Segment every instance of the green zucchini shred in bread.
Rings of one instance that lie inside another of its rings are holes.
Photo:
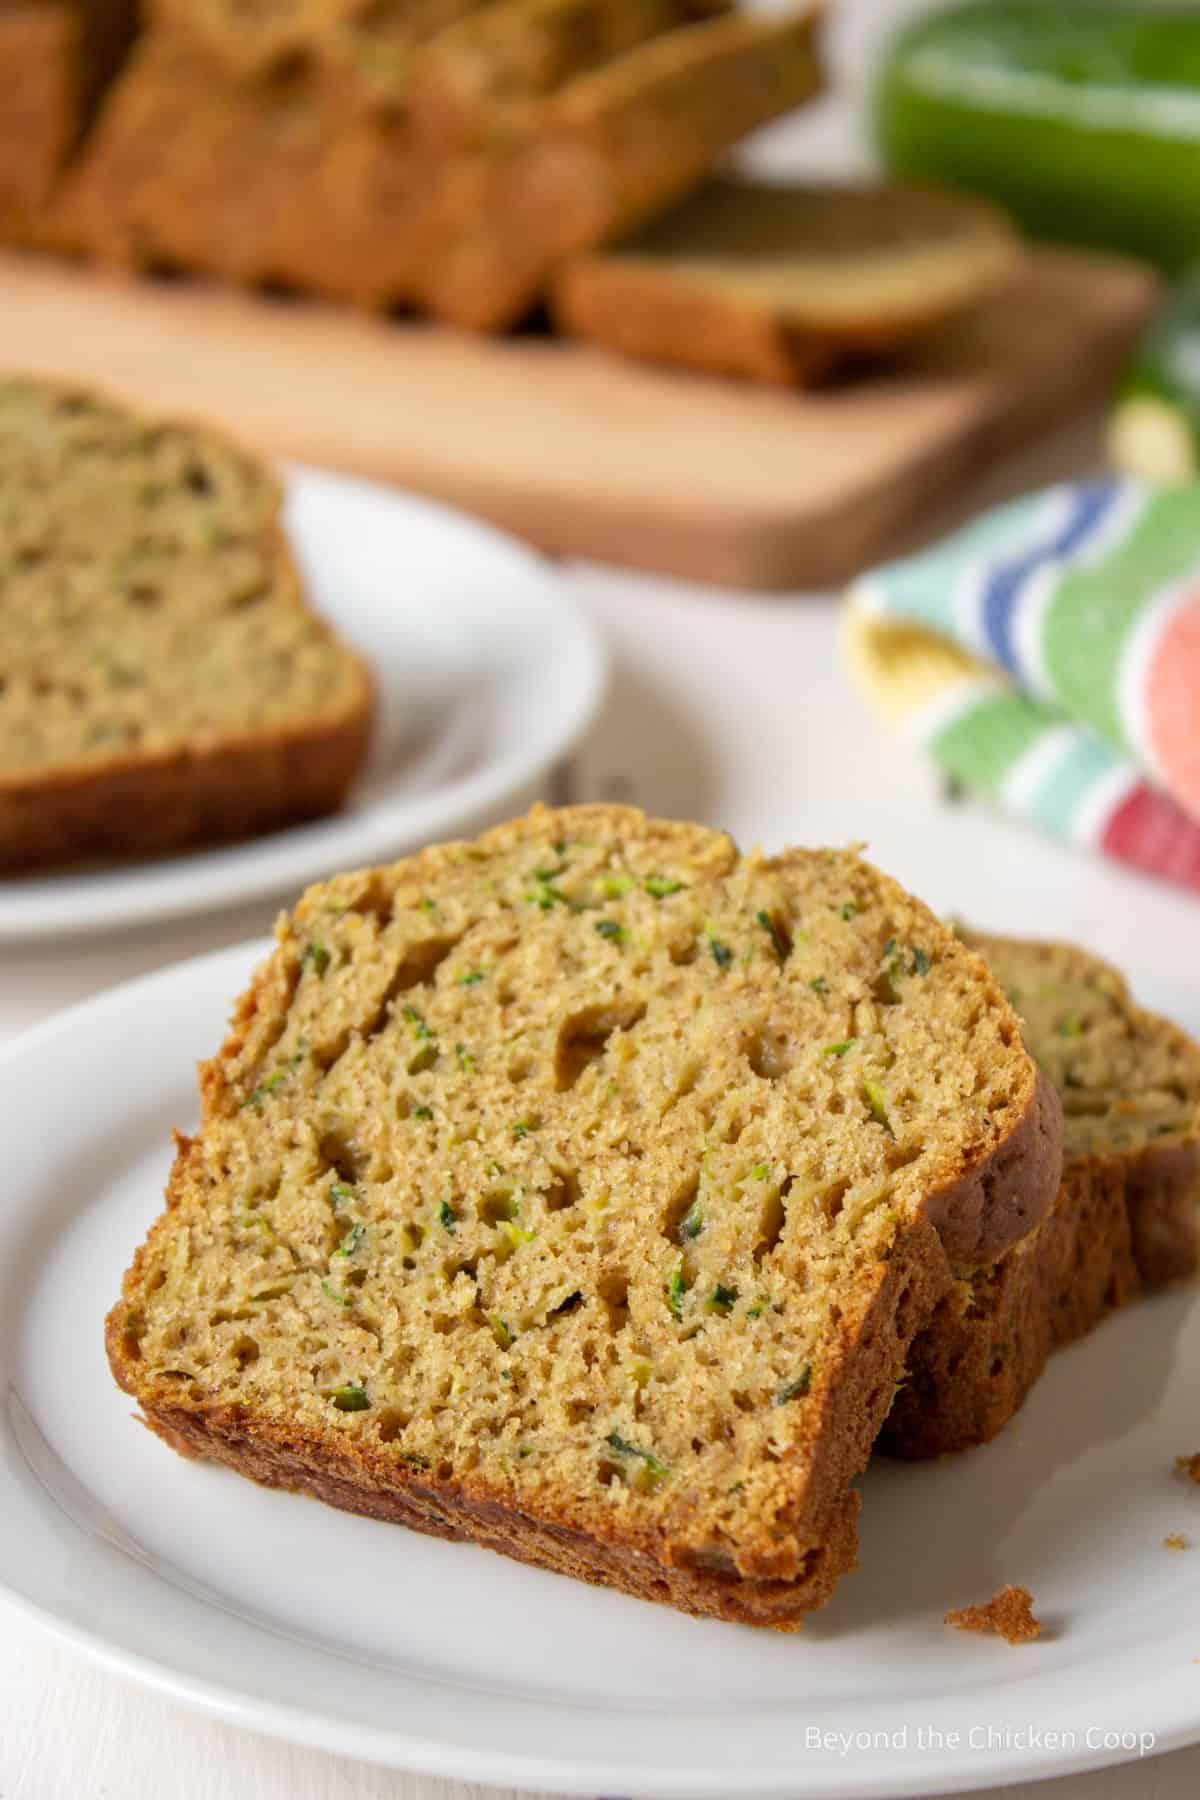
[[[1016,1019],[982,963],[903,890],[848,850],[741,856],[723,833],[602,806],[536,812],[473,843],[451,844],[311,889],[277,928],[278,946],[238,1005],[225,1047],[202,1071],[202,1126],[180,1145],[165,1211],[137,1256],[108,1325],[111,1365],[152,1426],[183,1451],[218,1457],[254,1477],[714,1616],[792,1629],[854,1561],[854,1476],[866,1462],[912,1339],[952,1277],[1018,1242],[1051,1203],[1059,1169],[1058,1107],[1021,1045]],[[930,966],[892,1001],[880,987],[888,940],[921,942]],[[854,1033],[855,1054],[829,1059],[823,1047]],[[880,1124],[865,1078],[886,1095],[889,1126]],[[330,952],[320,973],[305,952],[315,942]],[[464,988],[458,974],[477,967],[489,979]],[[715,931],[730,959],[709,954]]]
[[[907,1378],[884,1428],[881,1444],[890,1454],[919,1458],[966,1448],[994,1437],[1019,1407],[1053,1349],[1086,1333],[1115,1307],[1200,1269],[1200,1047],[1175,1025],[1136,1006],[1120,973],[1099,958],[1069,944],[1039,943],[966,932],[963,938],[984,956],[1021,1017],[1027,1047],[1060,1092],[1064,1113],[1064,1168],[1056,1207],[1036,1232],[991,1268],[950,1290],[912,1347]]]
[[[335,809],[365,756],[372,704],[370,680],[363,665],[305,605],[300,580],[279,528],[280,494],[266,467],[212,430],[139,414],[80,389],[0,375],[0,869],[88,853],[165,849],[184,842],[246,834]],[[330,945],[315,939],[305,952],[313,977],[329,980]],[[266,1072],[262,1090],[283,1077]]]

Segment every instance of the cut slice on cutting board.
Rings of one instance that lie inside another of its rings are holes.
[[[120,383],[132,397],[185,412],[217,415],[259,448],[392,481],[479,513],[547,551],[633,565],[738,588],[816,588],[840,583],[886,552],[1005,449],[1052,429],[1104,394],[1159,293],[1158,279],[1141,264],[1037,250],[1011,290],[934,335],[892,369],[815,392],[779,392],[650,368],[573,344],[530,337],[492,342],[423,325],[366,320],[318,305],[287,304],[192,284],[130,280],[30,258],[0,257],[0,342],[20,345],[27,366]]]
[[[1020,268],[1022,252],[1016,235],[1000,213],[984,203],[935,190],[891,185],[810,187],[720,179],[621,244],[571,258],[555,273],[550,302],[557,323],[573,335],[634,357],[798,386],[822,379],[850,356],[884,352],[919,337],[1003,286]]]
[[[311,889],[277,930],[278,946],[237,1006],[227,1043],[203,1072],[199,1134],[180,1143],[164,1213],[137,1255],[107,1329],[113,1372],[168,1441],[263,1480],[712,1616],[789,1629],[827,1595],[853,1549],[851,1480],[867,1460],[912,1338],[950,1279],[1018,1241],[1039,1222],[1058,1185],[1062,1122],[1056,1097],[1022,1046],[1016,1018],[985,965],[906,892],[848,850],[740,854],[726,834],[612,806],[554,810]],[[886,974],[902,942],[904,975]]]

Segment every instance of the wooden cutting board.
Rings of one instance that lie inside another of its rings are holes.
[[[263,450],[391,480],[481,514],[548,551],[748,588],[792,589],[837,584],[883,553],[931,507],[999,454],[1101,398],[1157,295],[1157,280],[1139,264],[1076,253],[1037,251],[1019,285],[900,366],[816,394],[795,394],[640,366],[546,337],[474,338],[432,325],[361,318],[324,305],[251,296],[202,283],[137,280],[15,254],[0,256],[0,364],[94,379],[147,403],[220,419]]]

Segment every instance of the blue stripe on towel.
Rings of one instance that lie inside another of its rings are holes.
[[[1048,565],[1076,551],[1106,519],[1120,495],[1127,491],[1127,484],[1118,477],[1079,483],[1066,516],[1047,540],[1010,561],[1001,564],[987,577],[983,599],[983,628],[992,654],[1015,677],[1019,679],[1022,671],[1014,640],[1016,622],[1023,591],[1030,578]]]

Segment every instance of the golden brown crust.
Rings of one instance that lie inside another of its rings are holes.
[[[135,0],[0,0],[0,236],[24,242],[38,240],[41,221],[55,184],[104,91],[117,72],[129,46],[135,26]]]
[[[187,844],[236,840],[338,810],[368,750],[372,706],[370,683],[364,678],[359,704],[345,716],[176,750],[138,754],[93,769],[80,764],[54,771],[0,776],[0,875],[68,859],[166,851]]]
[[[1025,1034],[1032,1051],[1056,1069],[1071,1103],[1087,1108],[1068,1119],[1068,1157],[1059,1194],[1050,1217],[1026,1242],[944,1298],[912,1349],[906,1380],[880,1437],[880,1447],[895,1457],[922,1458],[958,1451],[992,1439],[1017,1411],[1054,1349],[1087,1333],[1109,1313],[1142,1293],[1194,1275],[1200,1263],[1200,1143],[1193,1137],[1145,1140],[1143,1132],[1165,1124],[1172,1135],[1187,1131],[1187,1105],[1195,1106],[1200,1051],[1176,1026],[1137,1007],[1117,970],[1072,945],[967,936],[988,955],[1030,1015]],[[1090,1060],[1086,1048],[1092,1028],[1119,1032]],[[1166,1112],[1139,1114],[1138,1103],[1153,1109],[1174,1085],[1179,1095],[1165,1099]],[[1074,1009],[1091,1004],[1097,1018],[1085,1029]],[[1148,1092],[1137,1096],[1121,1083],[1148,1083]],[[1109,1140],[1110,1150],[1079,1150]],[[1085,1073],[1094,1093],[1086,1097]]]
[[[930,1200],[929,1214],[952,1264],[958,1268],[985,1265],[1025,1238],[1049,1211],[1062,1161],[1062,1107],[1052,1083],[1035,1068],[1025,1114],[1006,1140],[981,1167],[966,1172],[957,1182]]]
[[[1141,1290],[1132,1247],[1124,1171],[1119,1164],[1096,1160],[1070,1170],[1051,1214],[1030,1239],[969,1282],[959,1283],[942,1299],[911,1350],[904,1384],[880,1434],[879,1447],[887,1454],[910,1460],[942,1455],[990,1441],[1017,1411],[1054,1349],[1087,1333],[1111,1310],[1132,1300]]]
[[[691,1614],[784,1631],[800,1629],[804,1615],[826,1603],[841,1575],[856,1567],[857,1493],[842,1495],[825,1539],[807,1555],[802,1572],[790,1579],[746,1579],[729,1570],[662,1561],[637,1546],[603,1538],[553,1518],[536,1518],[495,1496],[441,1483],[427,1473],[398,1471],[393,1461],[381,1470],[355,1458],[333,1465],[327,1444],[298,1444],[295,1437],[230,1416],[143,1404],[143,1416],[152,1429],[182,1455],[213,1459],[264,1485],[305,1492],[327,1504],[451,1540],[470,1541],[532,1565],[674,1607]],[[113,1313],[110,1317],[110,1361],[120,1380],[119,1354],[112,1349]]]
[[[48,195],[78,125],[79,96],[76,69],[76,28],[67,10],[32,4],[0,9],[0,235],[25,237],[32,219]]]
[[[1034,1641],[1041,1636],[1041,1626],[1032,1613],[1032,1594],[1023,1586],[1007,1586],[997,1591],[989,1602],[947,1612],[944,1616],[945,1624],[959,1630],[1001,1636],[1011,1645]]]
[[[1149,1291],[1195,1276],[1200,1267],[1200,1143],[1148,1147],[1140,1153],[1126,1172],[1126,1190],[1133,1254],[1141,1282]]]
[[[840,347],[834,339],[790,332],[784,322],[761,307],[706,288],[679,283],[671,273],[646,264],[582,255],[571,258],[556,271],[550,289],[550,311],[560,330],[626,356],[783,386],[812,386],[827,375],[840,358]]]

